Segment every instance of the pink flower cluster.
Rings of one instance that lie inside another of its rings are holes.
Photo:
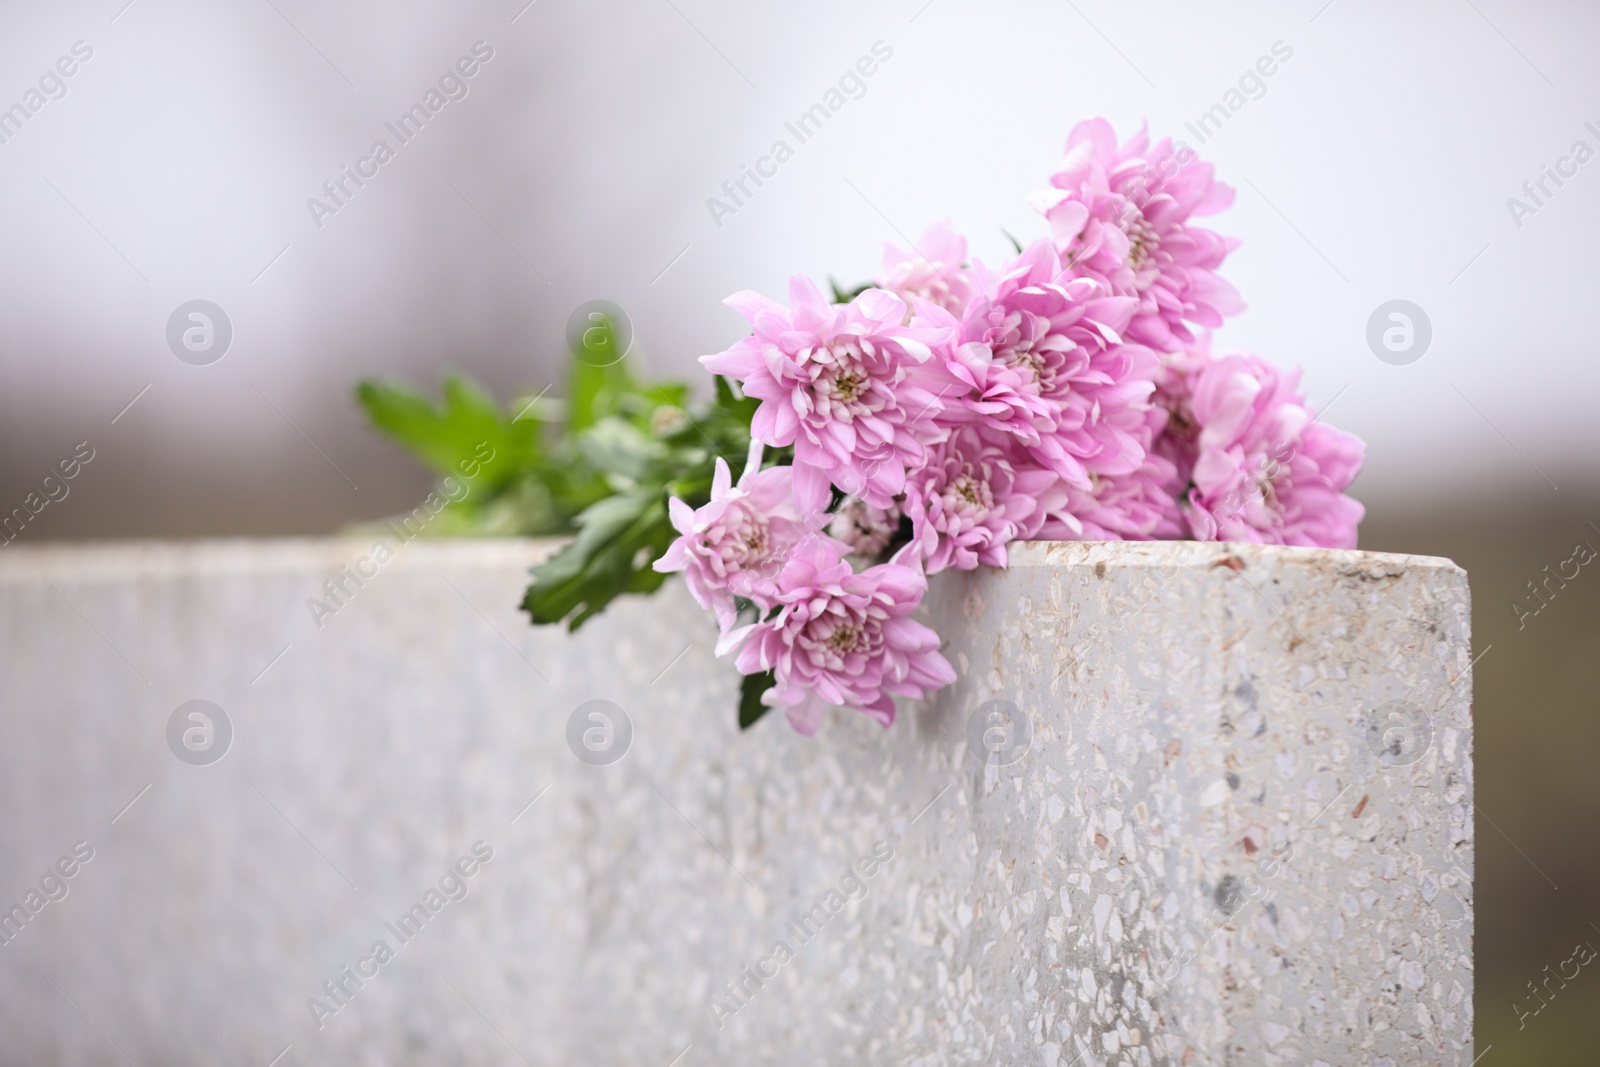
[[[1212,354],[1209,332],[1244,307],[1235,289],[1215,273],[1237,242],[1192,223],[1231,204],[1233,193],[1185,146],[1139,134],[1120,145],[1104,119],[1076,126],[1048,190],[1036,199],[1051,231],[996,268],[968,258],[966,241],[945,222],[932,227],[911,252],[888,246],[882,276],[848,303],[835,303],[804,276],[791,279],[788,307],[747,291],[726,301],[750,322],[751,335],[701,362],[760,402],[751,424],[752,456],[737,486],[720,459],[710,501],[697,511],[674,499],[670,516],[680,536],[655,569],[686,572],[689,590],[722,624],[719,653],[734,652],[742,674],[774,673],[763,703],[784,709],[796,730],[813,734],[828,706],[854,707],[888,726],[895,717],[894,696],[920,697],[955,678],[935,633],[912,619],[931,573],[1005,564],[1012,540],[1200,539],[1353,548],[1363,507],[1344,494],[1362,464],[1362,442],[1319,421],[1291,375],[1249,354]],[[792,449],[792,462],[761,470],[762,448]]]

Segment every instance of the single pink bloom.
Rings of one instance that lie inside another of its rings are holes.
[[[739,293],[725,301],[751,321],[753,333],[726,351],[700,359],[709,371],[739,380],[746,395],[762,400],[752,420],[751,436],[769,446],[794,445],[794,495],[802,510],[822,510],[830,501],[830,485],[879,507],[888,507],[904,487],[906,471],[924,465],[926,446],[946,436],[937,421],[942,401],[926,387],[936,371],[929,366],[933,346],[949,341],[941,331],[903,326],[907,308],[897,296],[884,290],[867,290],[846,306],[833,305],[808,278],[791,277],[789,310],[751,291]]]
[[[1297,391],[1299,372],[1285,373],[1253,355],[1216,356],[1199,375],[1194,386],[1192,406],[1198,434],[1192,486],[1188,494],[1188,521],[1196,539],[1354,549],[1363,506],[1343,493],[1362,467],[1365,446],[1358,438],[1315,421],[1311,407]]]
[[[922,553],[929,575],[951,567],[969,571],[981,564],[999,567],[1007,566],[1007,543],[1032,536],[1044,519],[1041,500],[1060,480],[1053,471],[1035,465],[1022,444],[1002,438],[1003,444],[986,440],[975,427],[955,432],[947,441],[932,448],[929,465],[909,477],[904,508],[912,520],[914,542]]]
[[[914,307],[917,299],[925,300],[959,317],[972,295],[974,287],[967,270],[967,240],[955,233],[950,222],[946,220],[931,226],[909,253],[886,241],[882,275],[874,280],[874,284],[901,297],[907,307]]]
[[[1133,297],[1111,295],[1102,281],[1063,274],[1058,256],[1046,239],[1032,244],[996,278],[986,278],[985,292],[970,303],[962,323],[961,344],[980,343],[996,362],[1020,372],[1022,393],[1044,400],[1048,413],[1035,423],[1040,433],[1034,455],[1070,484],[1087,490],[1092,475],[1128,474],[1142,467],[1148,442],[1148,414],[1159,364],[1155,354],[1143,346],[1123,343],[1119,331],[1125,329],[1138,303]],[[1018,412],[1007,417],[1009,421],[1025,421],[1030,415]]]
[[[818,538],[799,545],[778,577],[780,611],[772,619],[733,630],[718,644],[719,655],[737,647],[736,666],[745,675],[774,670],[776,684],[761,697],[765,705],[782,708],[791,725],[802,734],[814,735],[828,706],[846,706],[866,713],[887,728],[895,719],[894,695],[918,698],[955,680],[955,673],[939,651],[939,635],[909,617],[919,604],[928,585],[910,545],[891,561],[854,574],[834,543]]]
[[[710,502],[695,510],[676,497],[669,500],[669,516],[680,535],[653,565],[655,571],[665,573],[683,571],[690,593],[702,607],[715,612],[724,630],[732,624],[735,614],[734,597],[752,600],[764,610],[775,606],[778,590],[776,579],[795,546],[821,528],[828,517],[820,512],[802,513],[794,501],[792,467],[782,466],[759,470],[759,451],[752,450],[752,460],[736,486],[732,484],[728,464],[719,456],[716,461]]]
[[[1127,339],[1164,351],[1176,351],[1195,341],[1191,324],[1214,328],[1245,307],[1236,289],[1215,272],[1238,241],[1190,224],[1192,217],[1215,213],[1233,202],[1233,189],[1214,180],[1212,165],[1200,163],[1186,145],[1175,150],[1169,138],[1152,145],[1144,128],[1120,147],[1109,123],[1099,118],[1079,123],[1068,136],[1065,157],[1051,178],[1052,189],[1037,195],[1034,202],[1050,222],[1058,251],[1073,273],[1103,281],[1115,293],[1137,297],[1138,308],[1126,330]]]
[[[1040,432],[1056,428],[1056,405],[1040,394],[1032,366],[1021,361],[1002,362],[983,339],[960,340],[964,325],[946,310],[926,300],[918,300],[912,326],[947,331],[955,341],[934,349],[941,376],[932,381],[943,404],[939,421],[948,428],[975,424],[994,434],[1009,434],[1033,445],[1039,444]],[[975,328],[974,335],[981,335],[982,330]]]

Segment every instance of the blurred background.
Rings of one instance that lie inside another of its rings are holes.
[[[874,274],[885,237],[905,245],[945,217],[991,262],[1045,230],[1026,198],[1044,183],[1074,122],[1104,114],[1124,136],[1142,121],[1193,146],[1238,193],[1234,207],[1206,224],[1243,240],[1224,270],[1251,305],[1217,339],[1305,369],[1307,393],[1370,447],[1355,493],[1368,507],[1363,548],[1451,556],[1472,575],[1478,774],[1478,1046],[1484,1064],[1593,1064],[1600,1049],[1600,975],[1585,971],[1534,1017],[1530,988],[1585,941],[1600,947],[1600,575],[1587,568],[1537,601],[1530,590],[1585,543],[1600,549],[1600,366],[1587,313],[1600,279],[1593,247],[1600,207],[1600,77],[1590,55],[1600,21],[1594,5],[1468,0],[1309,0],[1228,4],[830,0],[770,7],[709,0],[317,5],[303,0],[103,0],[28,6],[9,0],[0,13],[0,511],[10,511],[84,441],[95,456],[19,540],[314,535],[411,507],[431,477],[364,425],[351,385],[376,374],[432,388],[445,368],[467,372],[502,397],[562,386],[566,318],[581,302],[606,297],[628,310],[646,375],[696,379],[696,358],[735,341],[744,322],[719,301],[740,288],[781,296],[791,271],[853,284]],[[166,333],[173,311],[193,299],[215,303],[233,330],[225,357],[204,366],[176,359]],[[1432,335],[1392,363],[1368,345],[1369,319],[1392,299],[1414,303]],[[785,130],[874,47],[882,62],[860,92],[803,145]],[[781,137],[796,153],[729,215],[707,206]],[[437,88],[444,105],[404,141],[388,128]],[[1277,59],[1273,76],[1240,81],[1266,55]],[[393,157],[363,165],[381,138]],[[1194,132],[1218,103],[1227,119]]]

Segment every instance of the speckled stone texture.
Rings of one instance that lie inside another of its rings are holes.
[[[316,626],[306,601],[372,548],[369,540],[6,549],[0,555],[0,908],[24,897],[81,840],[95,853],[0,949],[0,1063],[30,1064],[393,1064],[749,1065],[754,1064],[1185,1064],[1462,1065],[1472,1063],[1472,796],[1469,603],[1465,573],[1443,559],[1192,544],[1017,545],[1011,571],[937,576],[926,610],[962,680],[888,730],[840,711],[809,741],[771,717],[739,734],[732,667],[713,658],[714,626],[678,586],[616,606],[576,635],[530,628],[515,609],[537,542],[410,544]],[[197,697],[223,707],[235,731],[227,756],[206,767],[180,762],[165,735],[174,708]],[[633,723],[631,749],[608,767],[582,763],[568,746],[568,717],[588,700],[614,701]],[[1010,702],[1029,724],[1007,735],[991,701]]]

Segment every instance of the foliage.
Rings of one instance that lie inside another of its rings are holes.
[[[583,351],[574,353],[564,402],[540,396],[516,399],[507,411],[466,378],[446,376],[438,403],[402,385],[365,380],[356,393],[372,424],[446,479],[465,484],[432,522],[427,532],[443,536],[541,536],[574,534],[573,540],[536,568],[523,605],[536,625],[564,622],[573,630],[622,593],[649,593],[667,578],[650,569],[676,535],[668,519],[666,500],[675,495],[695,508],[709,500],[715,458],[724,456],[737,479],[745,462],[755,401],[744,398],[725,379],[716,378],[713,402],[691,409],[687,386],[680,383],[642,383],[636,380],[608,322],[600,343],[587,334]]]
[[[768,711],[769,707],[761,702],[762,695],[776,683],[775,671],[768,671],[743,676],[741,680],[741,688],[738,721],[741,730],[748,729]]]

